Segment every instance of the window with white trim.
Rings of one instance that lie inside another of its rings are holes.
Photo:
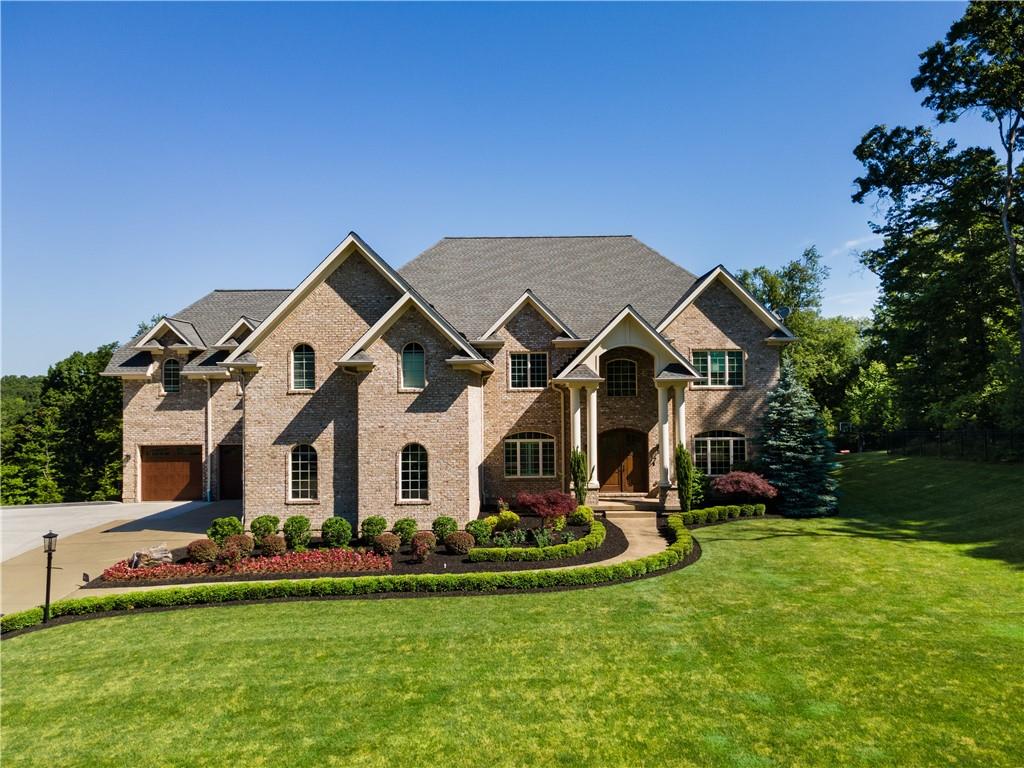
[[[715,430],[700,433],[694,437],[694,463],[707,475],[720,475],[728,473],[734,465],[746,461],[746,439],[742,434],[724,430]]]
[[[413,443],[406,446],[402,449],[400,460],[400,500],[428,500],[428,458],[426,449],[422,445]]]
[[[308,391],[315,389],[315,353],[312,347],[306,344],[301,344],[292,349],[292,389],[299,391]]]
[[[739,350],[701,350],[693,353],[693,360],[694,366],[703,379],[694,382],[694,386],[744,386],[744,365],[743,352]]]
[[[411,342],[403,347],[401,362],[401,389],[423,389],[425,385],[425,350],[419,343]]]
[[[551,435],[537,432],[522,432],[506,436],[504,443],[505,476],[510,478],[519,477],[555,477],[555,441]]]
[[[637,367],[634,361],[626,359],[618,359],[608,362],[605,375],[606,381],[606,394],[610,397],[616,397],[637,396]]]
[[[181,363],[176,359],[171,358],[166,360],[163,364],[162,369],[162,385],[164,393],[176,393],[180,391],[181,379]]]
[[[544,389],[548,383],[548,354],[543,353],[509,353],[509,375],[510,389]]]
[[[297,445],[292,450],[290,456],[290,467],[289,500],[316,500],[318,496],[318,463],[316,450],[310,445]]]

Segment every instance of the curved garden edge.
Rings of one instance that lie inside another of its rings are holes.
[[[441,574],[390,575],[214,584],[121,593],[106,596],[65,599],[51,604],[51,622],[43,626],[41,606],[0,617],[0,636],[6,638],[73,621],[135,612],[204,606],[274,601],[378,597],[410,597],[452,595],[492,595],[504,593],[563,590],[603,586],[659,575],[688,566],[701,557],[700,545],[686,526],[681,515],[677,513],[668,516],[665,527],[670,543],[663,551],[632,560],[610,565],[590,565],[551,570]]]

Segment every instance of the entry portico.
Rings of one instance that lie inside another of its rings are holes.
[[[653,383],[657,391],[658,469],[660,500],[664,500],[674,479],[672,475],[673,432],[677,443],[686,443],[685,410],[685,391],[689,382],[700,380],[701,376],[686,359],[631,306],[627,304],[554,379],[555,383],[569,390],[571,446],[582,451],[582,403],[585,397],[587,416],[587,451],[589,474],[588,495],[600,491],[599,458],[598,389],[606,379],[597,373],[602,369],[602,360],[610,358],[616,350],[637,350],[649,356],[653,362]],[[670,409],[670,396],[674,404]]]

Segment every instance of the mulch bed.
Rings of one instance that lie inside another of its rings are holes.
[[[576,557],[554,560],[522,562],[471,562],[463,555],[452,555],[441,544],[425,563],[412,562],[408,547],[403,547],[393,558],[393,568],[389,571],[270,573],[218,573],[179,579],[107,581],[97,577],[85,584],[82,588],[100,588],[150,586],[171,586],[221,582],[319,578],[323,577],[340,578],[387,574],[400,575],[535,570],[592,564],[617,556],[628,549],[628,541],[619,527],[605,519],[600,519],[607,532],[602,546]],[[589,532],[589,525],[583,526],[569,526],[580,539]],[[176,562],[186,558],[185,548],[177,548],[171,551]],[[539,519],[523,517],[521,522],[528,527],[537,527]]]

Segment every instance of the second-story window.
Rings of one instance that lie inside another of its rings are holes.
[[[401,389],[423,389],[425,385],[425,355],[424,348],[416,342],[411,342],[404,347],[401,358]]]
[[[625,359],[611,360],[606,367],[606,389],[608,397],[616,397],[637,396],[637,370],[635,361]]]
[[[162,384],[164,393],[176,393],[180,391],[181,373],[181,365],[178,360],[173,358],[165,361],[162,368]]]
[[[744,369],[743,352],[738,350],[702,350],[693,353],[693,365],[703,378],[701,381],[694,382],[695,386],[744,386]]]
[[[542,389],[546,387],[548,382],[548,358],[547,353],[509,353],[509,383],[511,389]]]
[[[292,356],[292,390],[313,390],[315,386],[315,354],[313,348],[306,344],[300,344],[293,349]]]

